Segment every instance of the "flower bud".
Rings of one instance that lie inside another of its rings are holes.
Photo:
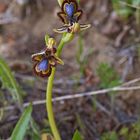
[[[71,26],[70,30],[72,30],[69,32],[74,33],[78,33],[80,30],[80,24],[79,23],[75,23]]]
[[[51,48],[56,45],[56,41],[52,38],[49,38],[48,41],[48,48]]]
[[[64,0],[58,0],[59,5],[61,6]]]

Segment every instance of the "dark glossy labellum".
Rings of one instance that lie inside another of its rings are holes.
[[[75,11],[75,8],[73,3],[68,4],[68,3],[65,4],[65,8],[66,14],[70,17],[72,17]]]
[[[49,59],[48,55],[51,54],[50,50],[46,50],[40,53],[37,53],[33,55],[32,54],[32,59],[35,63],[33,69],[34,69],[34,73],[39,76],[42,77],[46,77],[50,76],[52,69],[50,64],[49,63]]]
[[[47,59],[43,59],[43,60],[39,62],[38,67],[39,70],[42,71],[46,71],[48,68],[48,60]]]
[[[82,10],[78,10],[78,2],[77,4],[76,0],[64,0],[63,4],[62,2],[62,8],[61,6],[62,11],[58,13],[58,15],[62,21],[63,22],[66,24],[72,24],[76,22],[78,22],[78,21],[82,15]]]
[[[39,76],[42,77],[46,77],[50,76],[52,70],[51,66],[48,61],[47,59],[44,59],[34,65],[34,73]]]
[[[52,69],[52,67],[54,67],[58,64],[62,64],[63,66],[63,61],[55,55],[56,51],[56,48],[52,47],[53,48],[45,48],[47,49],[42,52],[38,53],[32,55],[32,59],[35,63],[33,69],[34,67],[34,73],[37,75],[41,77],[46,77],[50,76]]]

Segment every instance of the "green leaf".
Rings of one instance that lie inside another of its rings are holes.
[[[123,127],[120,131],[119,134],[125,136],[123,135],[128,135],[129,129],[127,127]]]
[[[97,69],[97,73],[99,77],[101,82],[100,85],[101,88],[111,88],[119,85],[120,84],[120,80],[119,76],[113,67],[112,68],[109,64],[105,63],[100,63]]]
[[[113,132],[104,133],[102,137],[101,136],[101,140],[119,140],[118,137],[117,133],[115,131],[111,131]]]
[[[25,110],[22,115],[21,117],[16,125],[16,126],[13,131],[11,136],[11,140],[23,140],[24,137],[26,133],[27,127],[28,129],[29,122],[31,118],[32,109],[32,105],[29,105]]]
[[[75,132],[72,140],[83,140],[81,135],[79,131],[77,129],[76,132]]]
[[[130,7],[126,7],[124,8],[118,9],[117,12],[118,15],[124,18],[128,18],[133,12],[133,11]]]
[[[132,0],[124,1],[120,0],[122,1],[118,0],[112,0],[112,4],[115,11],[119,16],[125,19],[129,19],[127,18],[135,12],[133,10],[130,5],[129,7],[130,4],[131,6]],[[123,1],[123,5],[122,3]]]
[[[32,130],[28,132],[31,137],[31,139],[36,140],[40,140],[41,139],[40,136],[40,131],[38,126],[34,120],[32,117],[30,121],[31,129],[29,130]]]
[[[23,93],[15,79],[13,75],[12,74],[11,70],[10,69],[3,59],[1,57],[0,59],[0,78],[2,82],[2,88],[7,88],[11,93],[14,100],[18,101],[18,102],[21,106],[22,102],[22,96],[21,98],[22,93]]]

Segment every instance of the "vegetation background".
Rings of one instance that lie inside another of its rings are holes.
[[[92,27],[88,30],[77,35],[72,42],[64,47],[61,57],[66,65],[58,66],[53,89],[54,105],[54,111],[57,124],[63,139],[66,140],[71,140],[75,130],[79,130],[81,137],[85,140],[140,140],[140,123],[139,119],[140,115],[140,70],[140,0],[100,0],[96,1],[90,0],[80,0],[80,6],[84,13],[80,23],[91,23]],[[0,139],[4,140],[9,138],[14,130],[15,134],[20,129],[25,119],[25,123],[28,127],[24,140],[46,140],[46,134],[51,132],[47,118],[47,113],[45,107],[45,94],[47,79],[42,79],[37,77],[33,74],[32,67],[31,55],[45,48],[44,37],[46,33],[55,38],[58,42],[62,36],[51,31],[62,24],[56,14],[61,10],[56,0],[0,0]],[[21,120],[19,126],[17,123],[20,117],[24,113],[29,115],[28,120],[24,118]],[[30,113],[32,109],[30,105],[24,112],[24,108],[28,106],[32,102],[33,106],[32,119]],[[75,99],[74,94],[84,96]],[[13,140],[16,140],[17,135],[12,135]],[[92,97],[91,94],[97,94]],[[67,101],[65,97],[67,95]]]

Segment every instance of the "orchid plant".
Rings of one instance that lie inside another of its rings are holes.
[[[43,51],[32,55],[32,59],[34,63],[33,69],[35,74],[41,77],[48,77],[48,83],[46,89],[46,105],[48,116],[49,121],[53,136],[55,140],[61,140],[61,137],[56,125],[55,119],[54,118],[52,102],[52,95],[53,83],[56,70],[56,66],[59,64],[63,65],[65,63],[58,57],[60,57],[62,50],[65,44],[69,42],[74,38],[75,34],[87,29],[92,25],[88,24],[80,24],[79,21],[83,13],[83,11],[79,9],[79,8],[78,4],[76,0],[58,0],[58,2],[61,8],[61,11],[57,14],[60,19],[61,19],[63,23],[62,27],[53,30],[58,33],[63,33],[61,40],[57,48],[57,44],[54,38],[50,38],[47,34],[45,37],[46,48]]]

